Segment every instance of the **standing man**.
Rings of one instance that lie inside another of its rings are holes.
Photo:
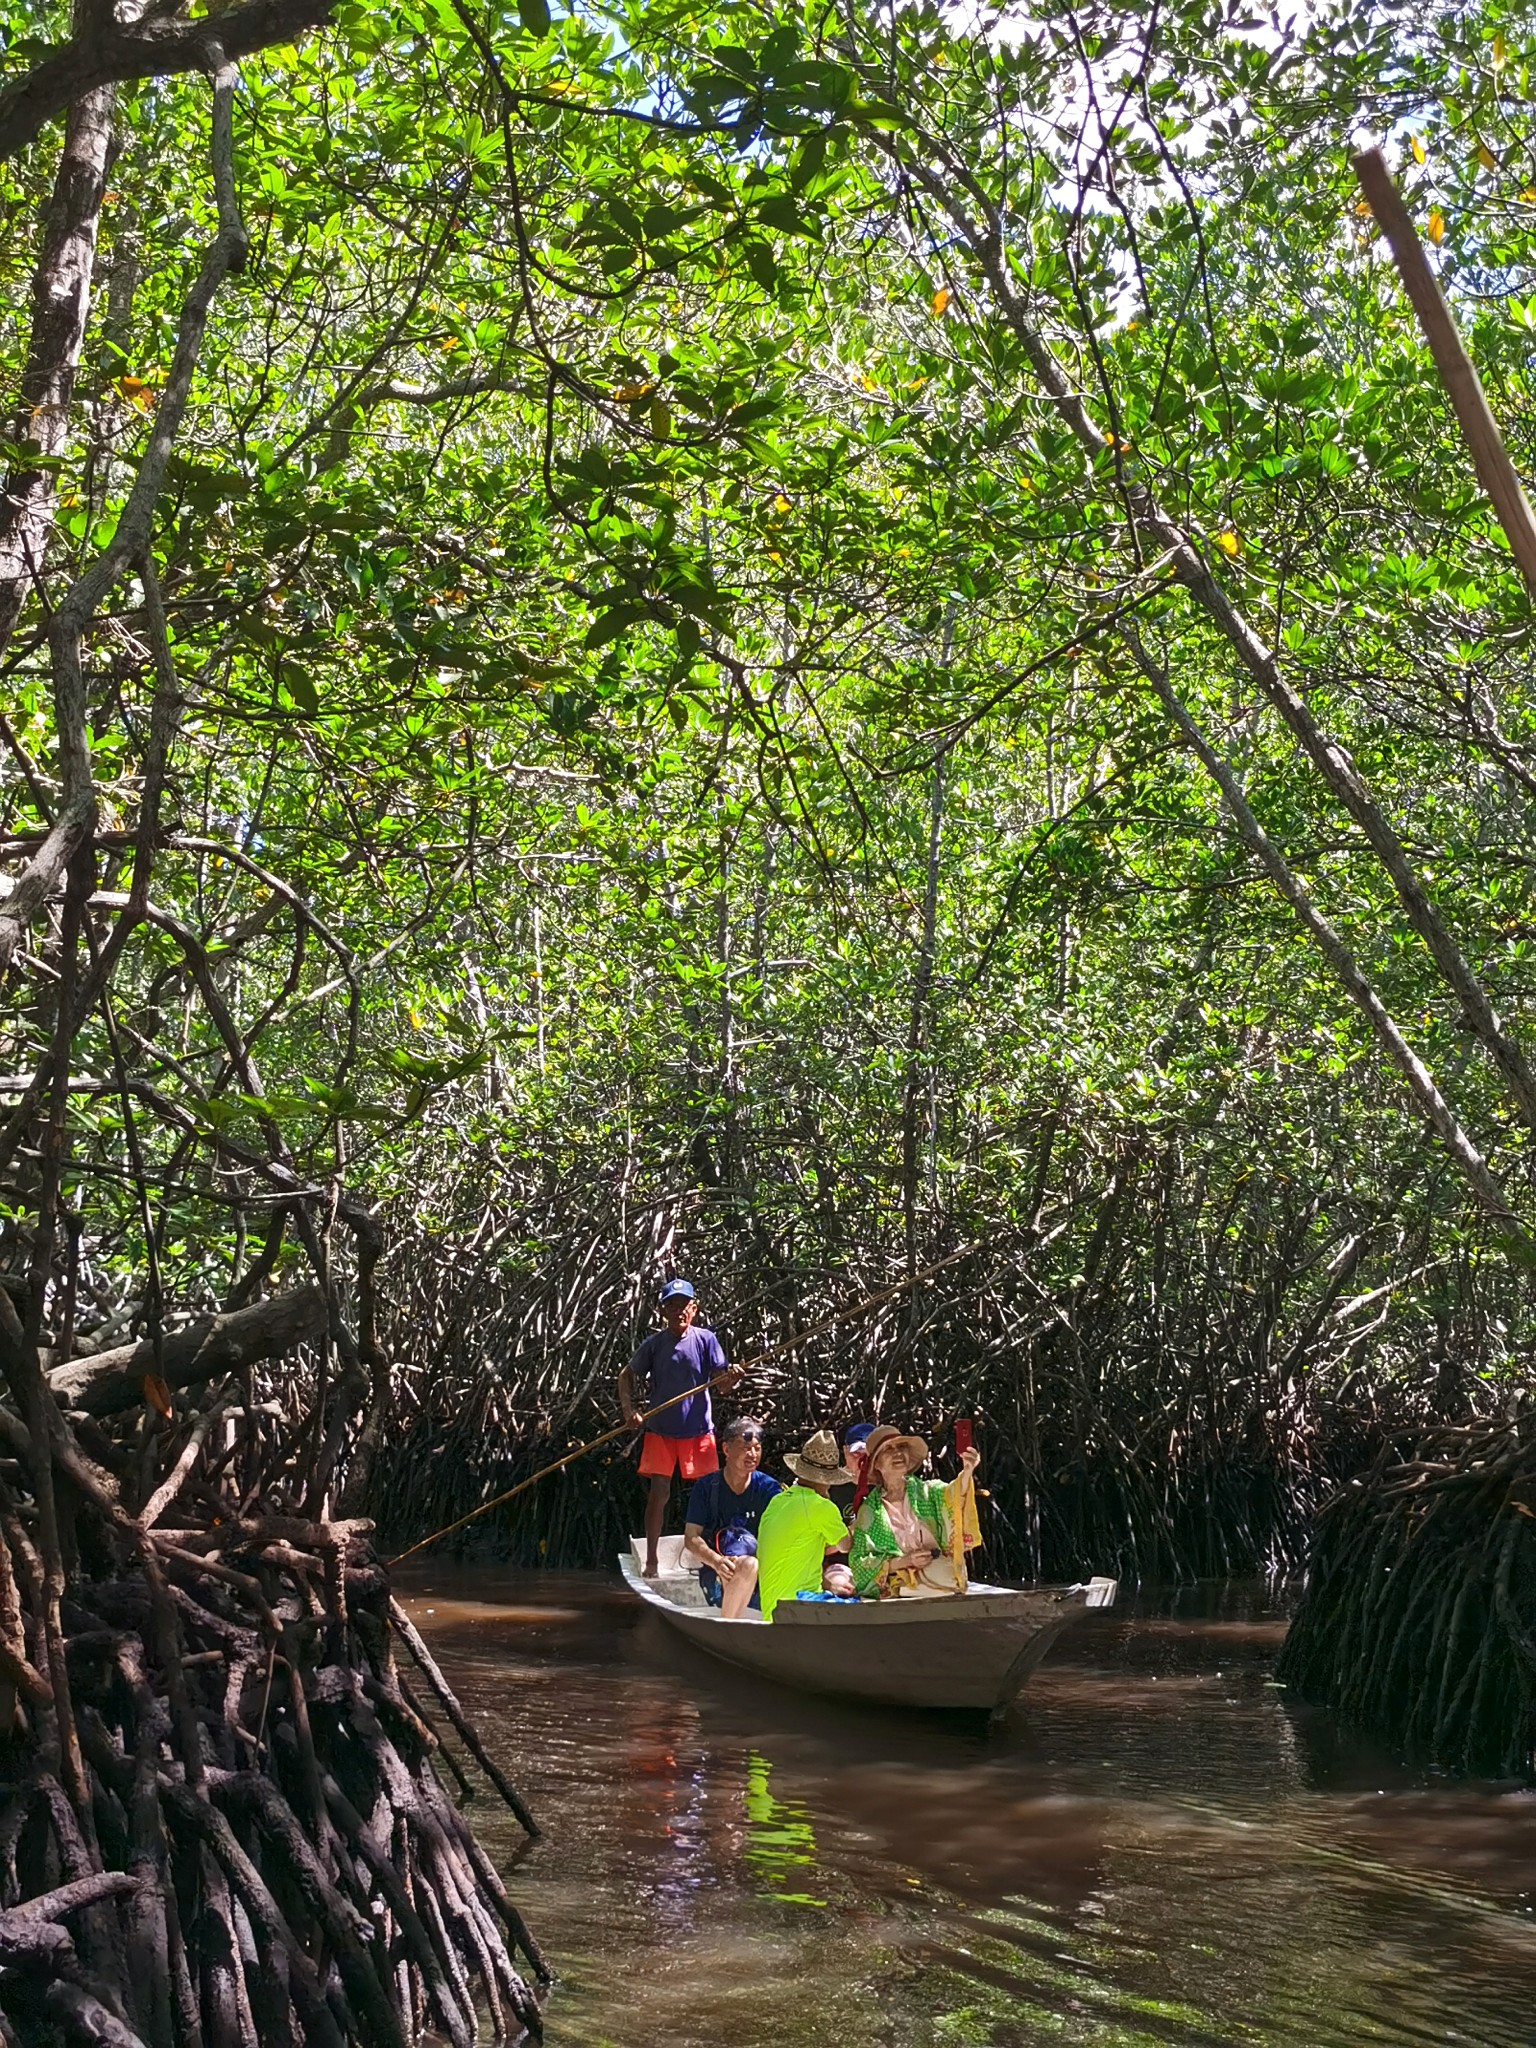
[[[654,1578],[658,1571],[657,1549],[666,1516],[674,1471],[689,1483],[717,1470],[719,1461],[713,1434],[709,1387],[732,1390],[741,1379],[741,1368],[730,1368],[714,1332],[696,1323],[697,1303],[691,1282],[673,1277],[660,1289],[659,1310],[664,1328],[644,1340],[617,1378],[618,1401],[625,1422],[639,1426],[641,1412],[679,1395],[686,1395],[653,1419],[642,1440],[638,1471],[650,1483],[645,1512],[646,1561],[643,1576]]]

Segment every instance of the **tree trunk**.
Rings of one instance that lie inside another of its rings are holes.
[[[121,1412],[142,1403],[145,1374],[158,1372],[172,1390],[193,1387],[253,1362],[323,1338],[327,1322],[326,1300],[320,1288],[310,1284],[233,1313],[209,1317],[165,1339],[158,1364],[152,1338],[56,1366],[49,1375],[49,1389],[61,1403],[101,1417]]]
[[[927,866],[921,937],[913,980],[908,1025],[903,1116],[903,1203],[907,1276],[917,1272],[917,1218],[921,1147],[920,1112],[931,1089],[922,1065],[936,953],[936,929],[943,817],[945,756],[941,750],[935,760],[930,788]],[[919,1309],[914,1297],[912,1312],[914,1319]]]
[[[1283,719],[1334,796],[1361,829],[1392,882],[1410,924],[1424,942],[1444,980],[1461,1005],[1469,1027],[1499,1069],[1525,1121],[1536,1129],[1536,1075],[1498,1017],[1487,993],[1434,906],[1401,841],[1345,749],[1325,735],[1270,649],[1234,604],[1191,536],[1162,507],[1147,484],[1122,471],[1116,479],[1134,534],[1151,543]],[[1114,442],[1099,426],[1017,293],[1008,261],[1001,209],[936,137],[924,136],[925,153],[915,154],[897,136],[875,131],[871,138],[948,216],[978,263],[1006,323],[1013,332],[1062,421],[1098,470]]]
[[[1434,1129],[1479,1203],[1502,1232],[1519,1243],[1536,1263],[1536,1248],[1493,1172],[1344,943],[1319,910],[1253,812],[1233,770],[1204,737],[1165,672],[1152,661],[1133,632],[1122,634],[1142,671],[1189,745],[1217,784],[1245,842],[1258,857],[1337,978],[1364,1015],[1383,1050],[1404,1079],[1409,1096]]]
[[[107,85],[87,95],[70,108],[59,167],[44,220],[43,243],[33,282],[31,337],[12,437],[19,446],[35,448],[42,463],[25,463],[10,470],[0,505],[0,653],[8,643],[29,591],[42,576],[56,496],[56,470],[48,464],[65,452],[75,380],[91,302],[91,281],[108,164],[112,153],[114,88]]]

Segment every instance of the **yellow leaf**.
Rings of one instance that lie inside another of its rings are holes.
[[[1432,208],[1428,217],[1428,233],[1432,242],[1438,246],[1443,240],[1445,229],[1445,219],[1438,209]]]
[[[613,398],[619,402],[631,402],[647,396],[653,388],[650,381],[624,384],[613,392]]]
[[[1519,196],[1522,202],[1531,205],[1536,205],[1536,187],[1524,189]]]
[[[1487,144],[1479,145],[1477,156],[1478,162],[1483,169],[1490,172],[1495,172],[1498,168],[1497,160]]]
[[[173,1413],[170,1391],[163,1378],[151,1373],[144,1376],[142,1386],[145,1402],[164,1419],[171,1420]]]
[[[790,501],[781,493],[775,496],[773,507],[774,511],[779,514],[786,514],[792,509]]]
[[[937,317],[942,317],[951,302],[953,294],[949,287],[943,287],[934,293],[931,302],[933,314]]]
[[[124,399],[143,412],[152,410],[157,399],[151,385],[151,380],[130,373],[116,380],[117,387]]]
[[[781,554],[773,550],[768,550],[767,555],[769,560],[778,566],[783,566],[783,558]]]
[[[1240,546],[1239,538],[1235,531],[1227,529],[1215,536],[1216,544],[1230,559],[1238,554]]]
[[[1416,162],[1421,165],[1426,162],[1426,150],[1423,141],[1417,136],[1412,136],[1411,141],[1412,153]]]
[[[1495,33],[1492,44],[1492,53],[1495,66],[1501,66],[1505,63],[1507,55],[1507,46],[1502,33]]]

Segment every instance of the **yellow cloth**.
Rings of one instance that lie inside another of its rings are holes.
[[[944,1526],[949,1574],[931,1564],[921,1573],[889,1566],[882,1571],[879,1589],[882,1597],[919,1594],[963,1594],[969,1582],[964,1554],[981,1543],[974,1482],[969,1474],[963,1474],[943,1486]],[[935,1583],[952,1575],[952,1584]]]
[[[965,1473],[945,1485],[945,1498],[950,1536],[950,1549],[960,1583],[965,1583],[964,1552],[979,1545],[981,1540],[975,1488],[972,1475]]]

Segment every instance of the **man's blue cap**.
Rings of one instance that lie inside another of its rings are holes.
[[[843,1443],[845,1449],[857,1446],[865,1442],[878,1425],[871,1423],[859,1423],[851,1426],[844,1432]]]
[[[658,1299],[660,1304],[664,1304],[672,1300],[691,1300],[695,1298],[695,1290],[690,1282],[680,1277],[676,1277],[667,1281],[661,1288]]]

